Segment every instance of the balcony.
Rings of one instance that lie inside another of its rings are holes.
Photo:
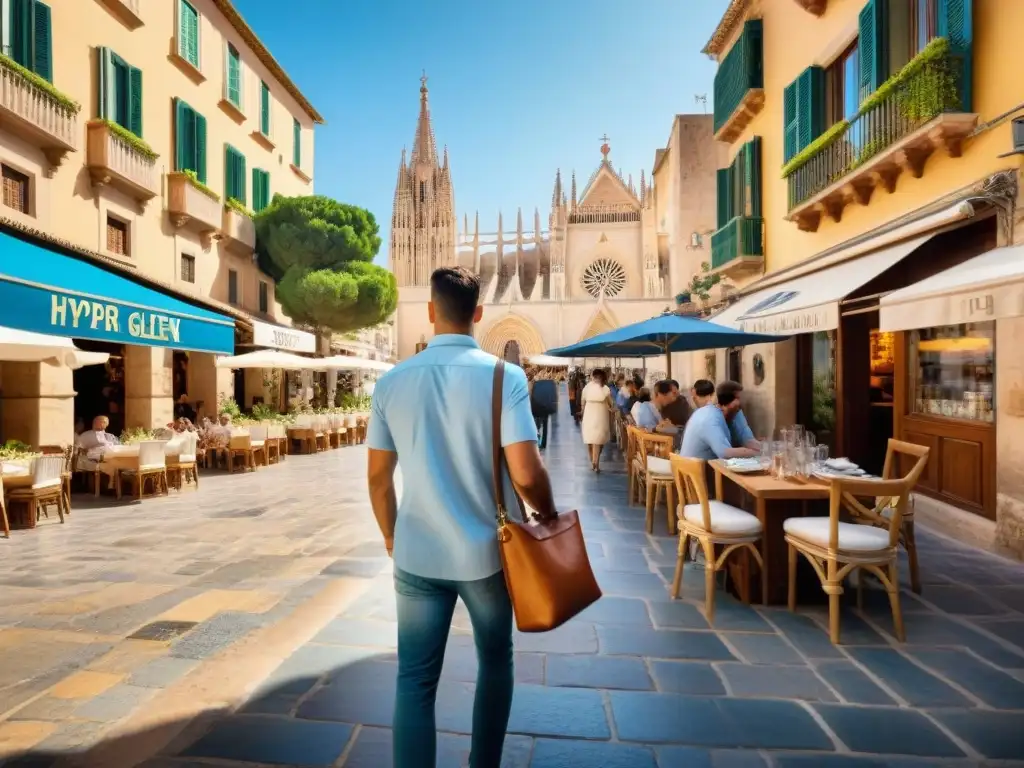
[[[87,164],[94,186],[110,185],[135,198],[144,209],[147,202],[159,194],[159,175],[156,165],[157,156],[140,144],[139,140],[132,140],[105,121],[95,119],[87,124]]]
[[[714,134],[716,139],[730,143],[736,140],[751,121],[763,108],[765,99],[763,85],[762,20],[755,19],[746,22],[742,33],[718,69],[714,83]]]
[[[255,229],[253,221],[250,215],[229,204],[224,206],[223,213],[222,232],[226,246],[234,250],[251,254],[255,247]]]
[[[76,151],[77,147],[79,105],[61,94],[46,81],[19,66],[5,56],[0,55],[0,122],[3,128],[20,136],[42,150],[48,163],[44,174],[51,179],[69,151]]]
[[[915,178],[923,176],[926,160],[938,149],[943,148],[950,157],[960,157],[962,140],[972,132],[978,121],[978,114],[964,112],[964,60],[949,53],[946,40],[935,41],[898,75],[865,100],[859,112],[852,120],[838,124],[791,160],[783,172],[788,181],[789,220],[796,222],[802,231],[816,231],[824,214],[837,223],[848,204],[868,205],[875,189],[880,187],[894,193],[898,177],[905,171]]]
[[[763,235],[764,227],[764,218],[739,216],[731,219],[728,223],[713,234],[711,240],[711,271],[730,277],[735,277],[761,271],[764,263]]]
[[[820,16],[824,14],[827,6],[827,0],[795,0],[796,3],[805,10],[816,16]]]
[[[184,173],[174,172],[167,175],[168,212],[174,225],[179,228],[189,228],[199,233],[205,249],[209,247],[213,238],[219,235],[223,220],[220,198]]]

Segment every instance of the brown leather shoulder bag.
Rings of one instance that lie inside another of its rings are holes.
[[[534,512],[530,521],[521,499],[516,495],[522,522],[509,518],[504,497],[504,457],[501,438],[504,368],[504,361],[499,360],[495,368],[492,395],[492,428],[493,484],[497,507],[498,539],[505,580],[511,599],[518,629],[523,632],[544,632],[558,627],[598,600],[602,595],[590,564],[577,511],[562,512],[552,519],[542,519]]]

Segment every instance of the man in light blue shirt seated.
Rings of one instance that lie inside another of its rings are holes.
[[[734,447],[728,420],[741,410],[740,393],[743,387],[736,382],[726,381],[717,386],[717,402],[708,404],[694,411],[686,425],[680,450],[682,456],[707,460],[757,456],[759,450],[751,447]]]
[[[625,413],[628,413],[631,405],[631,399],[635,397],[636,393],[636,387],[635,382],[631,379],[627,379],[620,388],[615,399],[615,403],[619,409]]]
[[[398,629],[398,675],[393,730],[393,764],[398,767],[432,765],[436,749],[435,698],[456,599],[461,598],[470,616],[478,659],[471,752],[473,766],[499,766],[513,693],[512,607],[506,587],[497,544],[496,500],[492,483],[492,392],[497,358],[482,351],[473,338],[473,328],[482,316],[479,279],[468,270],[444,267],[433,272],[428,313],[436,334],[424,350],[399,364],[376,383],[368,429],[368,480],[372,506],[389,555],[393,550]],[[501,397],[500,438],[508,473],[503,477],[505,500],[515,509],[515,489],[542,519],[556,514],[548,475],[540,457],[527,380],[523,369],[506,363]],[[395,468],[400,465],[405,492],[398,503],[394,481]]]
[[[760,451],[760,443],[755,437],[746,419],[743,411],[740,409],[735,411],[731,419],[727,419],[730,431],[731,440],[734,447],[745,447],[750,448],[756,451]]]

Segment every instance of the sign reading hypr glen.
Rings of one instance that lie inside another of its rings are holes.
[[[181,343],[181,319],[150,311],[134,310],[124,313],[116,304],[60,295],[53,292],[51,296],[50,325],[69,332],[63,335],[75,336],[80,328],[115,335],[125,333],[140,340],[176,345]]]

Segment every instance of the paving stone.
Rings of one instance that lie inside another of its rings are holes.
[[[103,722],[112,722],[125,717],[130,714],[140,705],[149,699],[156,693],[155,689],[126,684],[122,684],[114,687],[79,706],[75,711],[75,717],[79,719]]]
[[[596,655],[585,656],[573,655],[551,655],[547,660],[546,685],[555,686],[618,689],[647,690],[653,689],[653,684],[642,659],[627,657],[612,657]]]
[[[705,632],[635,629],[611,626],[599,626],[597,630],[601,652],[605,654],[641,656],[670,659],[699,659],[717,661],[733,660],[734,656],[715,634]]]
[[[170,655],[175,657],[202,660],[210,657],[237,641],[263,624],[257,615],[246,613],[224,612],[197,626],[188,634],[177,641],[171,646]]]
[[[835,695],[822,680],[809,669],[772,666],[757,666],[729,663],[717,664],[717,670],[725,679],[731,695],[744,696],[759,696],[816,701],[833,702],[837,700]]]
[[[757,752],[741,750],[706,750],[689,747],[668,746],[657,749],[658,763],[661,768],[764,768],[767,764]]]
[[[887,707],[858,707],[842,705],[818,704],[813,706],[837,736],[847,747],[856,752],[931,757],[963,757],[963,752],[951,741],[934,724],[921,714],[910,710]]]
[[[199,623],[194,621],[155,621],[141,628],[130,635],[128,639],[167,642],[175,639],[192,630]]]
[[[848,703],[863,704],[891,705],[896,703],[891,697],[852,662],[835,660],[831,661],[820,661],[816,664],[815,668],[819,675],[827,681]]]
[[[711,664],[698,662],[650,660],[649,664],[651,672],[658,690],[662,692],[702,695],[725,695],[726,692],[722,681]]]
[[[566,738],[607,739],[611,736],[601,693],[595,690],[559,688],[530,685],[518,685],[515,689],[508,731],[533,736],[553,736]]]
[[[719,635],[736,650],[744,660],[752,664],[801,665],[807,663],[786,640],[777,635],[734,633],[730,632]]]
[[[535,742],[530,768],[568,768],[572,766],[599,766],[603,768],[658,768],[653,751],[649,748],[615,743],[562,740],[539,739]]]
[[[947,649],[914,649],[909,652],[913,657],[944,676],[989,705],[998,709],[1011,709],[1024,710],[1024,684],[966,651]]]
[[[940,614],[909,614],[904,617],[906,632],[909,643],[926,643],[930,645],[954,645],[968,648],[981,657],[998,666],[1009,669],[1024,669],[1024,651],[1016,651],[961,622]]]
[[[83,702],[78,699],[61,699],[48,694],[30,702],[10,715],[9,719],[13,721],[23,720],[32,721],[51,721],[60,722],[71,718],[74,712]]]
[[[578,615],[574,621],[586,624],[624,624],[634,626],[652,626],[647,604],[643,600],[636,598],[609,597],[605,596]],[[652,605],[662,605],[659,603],[652,603]]]
[[[385,558],[366,559],[342,558],[324,568],[320,573],[331,576],[344,576],[362,578],[373,578],[389,567],[389,560]]]
[[[935,710],[928,713],[982,755],[988,758],[1004,760],[1020,760],[1024,753],[1024,728],[1021,727],[1022,717],[1020,713],[1010,713],[975,710]]]
[[[188,756],[296,766],[332,766],[340,755],[352,734],[352,727],[344,724],[311,722],[286,718],[237,716],[225,719],[215,724],[212,729],[183,753]]]
[[[833,748],[832,741],[804,707],[795,702],[788,701],[734,698],[715,699],[716,705],[734,722],[742,737],[733,746],[746,747],[756,749],[806,749],[829,750]]]
[[[331,622],[313,638],[313,642],[324,644],[359,646],[387,649],[397,648],[397,623],[373,620],[361,620],[342,618]]]
[[[818,624],[808,617],[786,611],[775,610],[763,612],[763,615],[778,628],[799,651],[809,658],[842,658],[842,653],[831,642],[828,635]]]
[[[971,587],[960,585],[931,585],[923,597],[926,601],[935,605],[947,613],[957,615],[997,615],[1005,613],[1005,607],[994,601],[988,599],[984,593]]]
[[[740,729],[734,721],[715,705],[716,700],[663,693],[629,692],[611,692],[609,696],[616,729],[620,739],[627,742],[658,743],[672,743],[705,746],[734,747],[742,742]]]
[[[598,582],[604,594],[611,596],[634,597],[648,598],[654,600],[668,600],[669,596],[666,584],[660,577],[654,574],[647,575],[641,574],[627,574],[617,573],[613,575],[605,573],[598,578]]]
[[[362,727],[354,739],[353,744],[342,764],[343,768],[393,768],[392,741],[391,729]],[[468,757],[470,746],[470,739],[466,736],[444,733],[439,733],[437,739],[437,768],[464,768]],[[516,735],[506,735],[501,764],[501,768],[528,768],[533,739]]]
[[[594,569],[611,573],[624,573],[645,575],[651,573],[651,567],[646,558],[640,552],[632,553],[624,553],[617,552],[593,564]],[[641,520],[641,529],[643,524]]]
[[[193,670],[197,665],[196,660],[168,657],[153,660],[132,674],[127,680],[128,684],[138,686],[150,688],[164,688],[175,682]]]
[[[710,629],[709,625],[701,609],[690,603],[678,601],[670,602],[652,602],[649,607],[656,628]]]
[[[847,651],[853,659],[866,667],[892,690],[912,706],[973,706],[967,698],[944,682],[927,672],[894,649],[868,648],[851,648]]]
[[[556,654],[592,654],[598,652],[598,641],[594,626],[584,623],[578,618],[552,631],[541,633],[523,633],[516,631],[514,635],[514,646],[517,651]]]
[[[1008,621],[998,621],[986,622],[980,626],[989,632],[998,636],[1011,643],[1019,648],[1024,649],[1024,620],[1012,620]]]
[[[932,768],[937,764],[933,759],[923,760],[895,758],[891,756],[880,758],[829,754],[773,754],[773,760],[776,768]],[[943,761],[942,765],[948,764]]]

